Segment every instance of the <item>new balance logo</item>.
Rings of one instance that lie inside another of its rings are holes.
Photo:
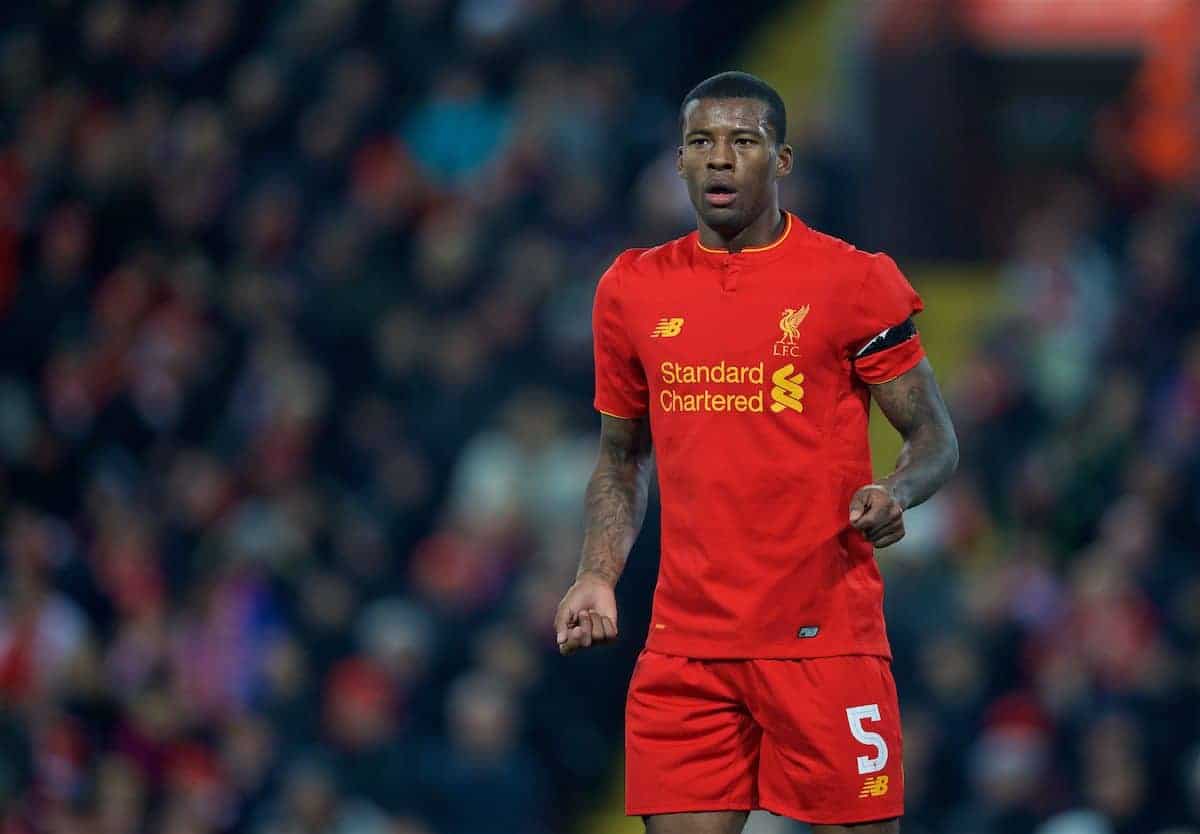
[[[803,412],[802,399],[804,395],[804,390],[801,384],[804,380],[804,373],[795,373],[795,367],[791,362],[780,368],[772,374],[772,381],[775,387],[771,391],[772,403],[770,407],[773,412],[779,413],[786,409],[791,409],[799,413]]]
[[[859,798],[879,797],[887,794],[889,787],[889,779],[888,775],[880,775],[873,777],[869,777],[864,781],[863,785],[858,794]]]
[[[668,318],[664,316],[656,325],[651,334],[651,338],[668,337],[673,337],[679,334],[684,323],[684,319],[681,317]]]

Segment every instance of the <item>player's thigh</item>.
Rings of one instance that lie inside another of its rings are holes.
[[[843,826],[884,823],[903,814],[903,774],[898,700],[888,660],[871,656],[844,656],[787,661],[754,661],[752,670],[757,678],[749,683],[756,694],[752,710],[763,730],[758,783],[759,802],[765,809],[816,825]]]
[[[748,815],[747,811],[717,811],[712,812],[661,814],[644,817],[647,834],[741,834]]]
[[[884,821],[847,825],[815,825],[811,826],[813,834],[899,834],[901,821],[897,818]]]
[[[626,814],[642,816],[706,812],[744,812],[756,807],[756,779],[762,733],[720,664],[643,650],[637,662],[630,684],[626,710],[625,742]]]

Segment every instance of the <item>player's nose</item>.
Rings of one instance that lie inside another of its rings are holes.
[[[727,143],[719,140],[714,142],[707,160],[707,167],[711,169],[722,170],[728,170],[733,168],[734,155],[731,146]]]

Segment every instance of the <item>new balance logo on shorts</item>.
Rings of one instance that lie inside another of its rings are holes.
[[[888,775],[878,775],[880,776],[869,777],[865,780],[858,794],[859,798],[878,797],[887,794],[889,787],[889,779]]]
[[[691,806],[765,808],[795,819],[822,819],[837,823],[897,817],[903,813],[904,778],[900,758],[899,710],[887,658],[861,655],[796,659],[785,662],[763,659],[732,659],[715,665],[701,659],[664,654],[648,648],[641,651],[630,682],[626,713],[626,813],[635,816],[669,813]],[[801,697],[777,697],[771,717],[771,744],[780,755],[763,755],[758,744],[746,745],[748,736],[762,740],[767,734],[748,709],[728,709],[729,703],[746,704],[769,693],[794,693]],[[670,639],[680,626],[671,620],[667,631],[652,629],[650,639]],[[827,625],[820,623],[820,634],[827,637]],[[860,698],[872,698],[870,703],[857,703]],[[806,784],[820,788],[796,790]]]

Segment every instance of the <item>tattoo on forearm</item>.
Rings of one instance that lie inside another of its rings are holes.
[[[916,367],[892,381],[872,387],[872,394],[887,418],[903,437],[904,442],[895,471],[883,480],[904,508],[918,505],[930,497],[953,474],[958,462],[958,444],[952,423],[928,360],[923,360]]]
[[[585,508],[585,532],[582,556],[577,575],[591,573],[615,585],[623,570],[626,559],[645,517],[651,469],[651,442],[647,420],[624,420],[603,415],[599,459],[586,491]]]

